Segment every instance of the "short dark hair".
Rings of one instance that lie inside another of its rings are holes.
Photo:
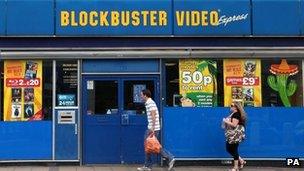
[[[149,89],[146,89],[142,90],[143,95],[147,96],[147,97],[151,98],[151,91]]]

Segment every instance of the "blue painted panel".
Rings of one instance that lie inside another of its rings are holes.
[[[222,0],[212,0],[214,1],[206,0],[174,0],[174,7],[173,11],[174,17],[174,35],[223,35],[227,36],[232,35],[251,35],[251,24],[250,20],[251,16],[250,7],[250,0],[236,0],[232,1]],[[189,23],[187,23],[187,17],[189,17]]]
[[[6,12],[7,8],[6,4],[6,0],[0,0],[0,12],[1,10],[0,15],[0,35],[4,35],[5,34],[6,26]]]
[[[122,152],[121,150],[122,156],[122,160],[126,163],[130,164],[133,163],[144,163],[144,158],[145,160],[144,153],[144,144],[143,146],[144,138],[144,134],[147,128],[147,124],[136,125],[132,124],[134,125],[122,125],[122,130],[121,134],[122,136],[121,141],[122,147],[121,145]],[[146,123],[146,118],[141,119],[142,123]]]
[[[58,111],[75,111],[75,123],[77,124],[78,123],[78,110],[65,109],[65,110],[60,109],[55,111],[55,159],[58,160],[77,160],[78,158],[78,136],[79,134],[77,130],[75,134],[75,125],[75,124],[58,124]],[[77,129],[78,125],[76,127]]]
[[[304,34],[304,0],[300,0],[300,25],[301,29],[300,27],[302,37]]]
[[[111,164],[117,163],[116,164],[121,162],[121,150],[120,142],[121,138],[120,115],[102,115],[96,116],[92,115],[88,115],[85,112],[83,115],[83,164],[106,164],[113,163]],[[84,108],[84,111],[87,111],[86,108]]]
[[[222,118],[228,116],[229,108],[164,108],[163,120],[164,138],[163,146],[176,157],[205,157],[207,158],[230,157],[225,149],[225,144],[224,131],[220,128]],[[248,115],[248,123],[246,129],[246,139],[240,146],[239,152],[242,157],[255,158],[284,158],[292,156],[295,157],[304,157],[304,150],[303,146],[304,142],[304,108],[270,108],[265,107],[261,108],[247,108],[245,109]]]
[[[80,0],[76,1],[72,0],[56,0],[56,34],[59,35],[117,35],[168,35],[172,34],[171,11],[171,0],[98,0],[89,1],[85,0]],[[149,13],[143,15],[141,11],[148,11]],[[163,22],[159,23],[160,18],[164,18]],[[122,17],[122,12],[126,14],[126,17]],[[124,22],[121,20],[126,18],[129,19]],[[142,20],[147,17],[146,21]],[[106,19],[104,21],[100,18]]]
[[[85,122],[84,131],[83,156],[83,162],[86,164],[109,164],[120,163],[121,161],[120,156],[121,158],[120,137],[121,139],[120,125],[104,125],[101,123],[97,124],[93,124],[86,121]],[[119,117],[117,117],[117,121],[121,121]]]
[[[126,73],[139,72],[159,72],[159,61],[154,59],[148,60],[139,60],[133,59],[135,60],[84,60],[83,63],[83,72],[87,73],[94,72],[92,73],[105,72],[122,72]]]
[[[274,35],[280,36],[287,35],[295,36],[296,35],[300,35],[300,13],[299,4],[300,6],[299,0],[252,0],[252,5],[253,11],[252,13],[253,35],[265,35],[269,36]]]
[[[1,150],[0,156],[0,160],[52,160],[52,121],[31,121],[29,122],[0,122],[0,152]]]
[[[54,0],[7,0],[7,35],[19,35],[17,36],[24,35],[54,35]]]

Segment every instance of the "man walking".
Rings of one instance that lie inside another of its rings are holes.
[[[159,138],[160,125],[159,116],[159,112],[156,103],[152,100],[151,95],[151,91],[147,89],[141,91],[141,97],[145,103],[147,117],[148,123],[148,128],[145,133],[144,140],[152,133],[158,138]],[[151,154],[147,153],[145,155],[145,163],[143,167],[137,168],[138,171],[151,171],[152,169],[152,161]],[[173,167],[174,161],[171,160],[169,164],[169,171]],[[163,151],[161,151],[161,154],[163,154]]]

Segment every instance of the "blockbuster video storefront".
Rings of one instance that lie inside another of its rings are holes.
[[[241,144],[240,153],[249,160],[283,160],[287,157],[304,158],[303,62],[304,58],[304,0],[216,0],[212,1],[204,0],[93,0],[26,0],[22,1],[0,0],[0,68],[1,72],[0,93],[0,162],[34,161],[47,162],[78,162],[82,164],[121,164],[140,163],[144,162],[143,135],[147,124],[144,104],[140,97],[141,90],[148,88],[160,109],[162,129],[161,136],[163,148],[178,160],[227,160],[230,156],[226,153],[224,134],[220,126],[223,117],[228,115],[230,104],[235,101],[242,102],[248,115],[248,124],[246,128],[246,140]]]

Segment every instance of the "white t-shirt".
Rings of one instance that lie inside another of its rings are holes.
[[[145,104],[147,116],[148,122],[148,129],[152,129],[153,125],[152,120],[151,110],[152,111],[154,110],[156,114],[155,115],[155,122],[154,131],[156,131],[160,130],[159,113],[156,103],[150,98],[148,98]]]

